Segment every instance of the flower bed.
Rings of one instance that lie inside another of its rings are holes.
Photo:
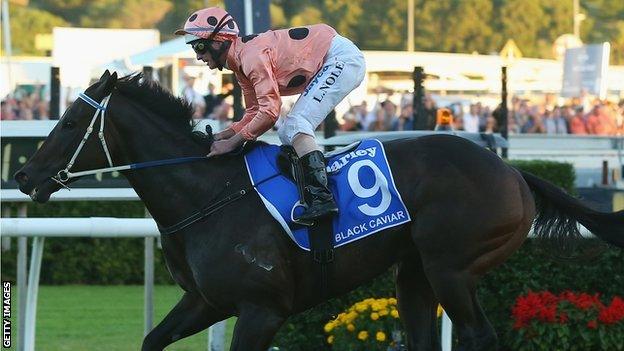
[[[578,293],[567,291],[556,295],[548,291],[535,292],[529,291],[526,295],[518,296],[512,310],[514,323],[511,335],[512,346],[514,350],[550,350],[554,349],[577,350],[624,350],[624,300],[618,296],[613,297],[609,304],[605,304],[600,298],[599,294]]]
[[[324,330],[327,335],[327,343],[331,345],[333,350],[391,350],[395,348],[399,349],[403,337],[397,307],[397,300],[393,298],[367,298],[353,305],[324,326]],[[438,317],[442,312],[442,308],[438,307]]]

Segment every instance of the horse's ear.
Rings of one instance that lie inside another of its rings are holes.
[[[101,77],[100,76],[100,81],[102,82],[106,81],[110,76],[110,73],[108,69],[107,68]]]
[[[113,72],[112,76],[106,69],[106,71],[102,78],[104,79],[103,83],[104,91],[106,94],[110,93],[114,86],[117,81],[117,72]],[[108,75],[105,78],[104,75]]]

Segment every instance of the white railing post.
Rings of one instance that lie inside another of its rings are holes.
[[[154,237],[146,237],[144,240],[145,244],[144,255],[144,327],[144,335],[147,335],[152,330],[153,324],[153,300],[154,278]]]
[[[27,237],[18,237],[18,244],[17,267],[18,304],[18,332],[17,349],[23,351],[25,350],[26,309],[27,301],[27,269],[28,241]],[[27,216],[27,204],[20,204],[18,211],[18,217],[23,218]]]
[[[39,281],[42,257],[45,237],[35,237],[33,240],[31,257],[30,270],[28,276],[27,299],[26,307],[25,336],[25,342],[24,351],[35,351],[36,325],[37,304]]]
[[[441,339],[442,347],[442,351],[452,351],[452,322],[448,316],[445,311],[443,311],[442,318]]]
[[[154,276],[154,236],[145,236],[144,243],[145,247],[144,250],[144,337],[152,330],[153,324],[153,313],[154,309],[153,304]],[[145,211],[145,218],[152,218],[146,208]]]
[[[223,320],[215,324],[208,329],[208,351],[225,351],[225,338],[226,324],[227,320]]]

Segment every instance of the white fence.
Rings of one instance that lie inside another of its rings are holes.
[[[21,351],[31,351],[35,349],[37,299],[42,256],[45,237],[79,237],[122,238],[145,237],[144,264],[144,336],[153,328],[154,249],[155,239],[160,235],[154,220],[147,218],[1,218],[2,237],[18,237],[17,280],[19,296],[17,349]],[[219,322],[208,330],[209,350],[214,351],[224,350],[225,322]],[[30,271],[26,275],[27,247],[27,238],[33,238],[30,265]],[[17,214],[21,217],[25,217],[26,211],[26,206],[22,204]]]

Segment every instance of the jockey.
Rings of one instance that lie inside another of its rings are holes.
[[[234,72],[243,92],[246,107],[244,117],[216,135],[208,157],[229,153],[248,140],[254,140],[276,124],[280,112],[282,95],[302,94],[277,130],[283,144],[292,146],[301,160],[304,170],[307,210],[297,219],[308,220],[337,212],[337,206],[328,187],[325,159],[316,142],[314,132],[317,127],[343,98],[360,84],[365,74],[365,63],[361,51],[349,40],[337,34],[332,27],[322,24],[272,31],[240,37],[238,27],[230,14],[220,8],[212,7],[197,11],[190,16],[182,29],[176,31],[175,35],[184,35],[187,44],[191,45],[199,60],[205,61],[210,68],[229,69]]]

